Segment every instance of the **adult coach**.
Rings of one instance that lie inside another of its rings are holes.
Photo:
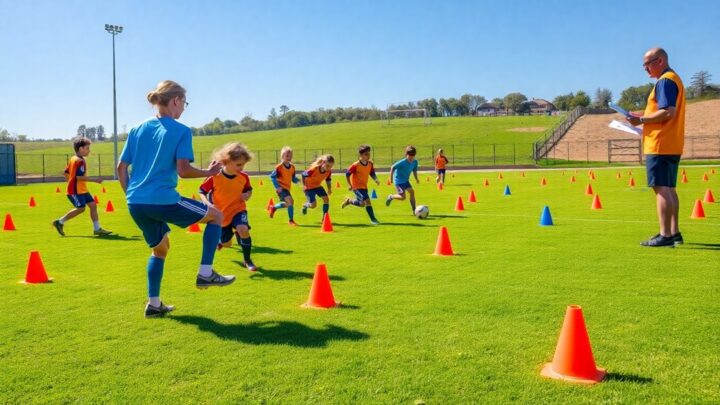
[[[224,286],[233,283],[236,276],[223,276],[215,272],[212,267],[215,251],[221,235],[222,213],[215,208],[182,196],[176,191],[178,176],[185,178],[201,178],[217,174],[220,170],[221,163],[212,162],[206,171],[190,165],[194,158],[190,128],[176,121],[187,106],[185,89],[175,82],[167,80],[158,84],[157,88],[148,93],[147,99],[158,110],[158,114],[130,130],[117,168],[119,181],[125,194],[131,216],[142,232],[145,240],[152,250],[147,266],[148,288],[148,302],[145,309],[145,318],[157,317],[173,310],[173,306],[162,304],[159,295],[165,260],[170,247],[168,234],[170,230],[168,223],[184,228],[197,222],[206,223],[203,239],[202,256],[196,281],[196,286],[203,289],[212,286]]]
[[[679,162],[684,147],[685,103],[684,86],[680,78],[669,66],[667,52],[661,48],[652,48],[646,52],[643,58],[643,66],[650,77],[658,79],[648,98],[647,105],[642,116],[629,117],[628,121],[634,125],[643,124],[643,138],[648,184],[655,191],[657,213],[661,232],[640,244],[649,247],[670,247],[684,242],[678,226],[679,209],[679,200],[676,190]]]

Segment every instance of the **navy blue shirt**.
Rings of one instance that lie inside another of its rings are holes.
[[[657,103],[658,109],[665,109],[669,107],[676,107],[676,103],[679,90],[676,84],[672,80],[665,78],[658,80],[655,86],[655,99]],[[663,74],[669,70],[668,68]]]

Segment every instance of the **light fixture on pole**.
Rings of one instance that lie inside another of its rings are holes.
[[[114,142],[114,157],[113,178],[117,181],[118,150],[117,125],[116,91],[116,84],[115,61],[115,36],[123,32],[123,27],[115,25],[105,24],[105,30],[112,35],[113,63],[113,104],[114,126],[113,136]]]

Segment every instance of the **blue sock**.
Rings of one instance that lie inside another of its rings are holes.
[[[147,266],[148,288],[148,297],[159,297],[161,282],[163,275],[164,263],[164,259],[159,258],[154,256],[151,256],[148,261]]]
[[[365,206],[366,210],[371,220],[376,220],[374,213],[373,207],[371,206]]]
[[[322,207],[323,214],[328,213],[329,209],[329,203],[324,203]]]
[[[292,221],[294,216],[294,206],[289,206],[287,207],[288,211],[289,220]]]
[[[221,227],[220,225],[208,223],[205,228],[203,236],[203,247],[202,252],[201,265],[212,265],[217,246],[220,240],[221,232]]]

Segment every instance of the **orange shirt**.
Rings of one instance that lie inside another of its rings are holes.
[[[329,187],[330,187],[329,183],[331,182],[331,170],[321,171],[319,166],[314,164],[302,174],[304,185],[306,190],[312,189],[316,188],[321,187],[323,181],[327,182]]]
[[[665,79],[672,80],[676,85],[678,89],[675,108],[676,109],[674,117],[661,123],[644,123],[643,128],[644,154],[650,154],[675,155],[682,155],[684,144],[685,114],[685,103],[684,86],[680,78],[675,72],[669,70],[662,74],[658,80]],[[655,99],[655,89],[654,87],[648,98],[648,102],[643,115],[648,115],[658,111],[658,105]]]
[[[446,164],[449,162],[447,158],[443,155],[437,155],[435,159],[435,168],[438,169],[444,169],[446,168]]]
[[[286,167],[284,163],[280,162],[275,168],[274,172],[276,175],[276,179],[278,183],[283,189],[290,190],[292,184],[292,180],[295,175],[296,171],[294,164],[290,164],[290,167]]]
[[[237,175],[230,175],[223,171],[213,176],[207,178],[200,187],[200,193],[205,194],[210,202],[223,213],[223,227],[230,225],[234,216],[239,213],[246,210],[246,203],[241,195],[252,189],[248,175],[242,172]]]
[[[372,161],[368,161],[368,162],[364,164],[359,160],[354,163],[347,169],[346,176],[348,176],[350,180],[350,183],[353,189],[367,189],[367,186],[369,177],[375,177],[374,165]]]
[[[71,157],[69,163],[68,163],[64,172],[68,175],[67,195],[75,195],[88,193],[86,182],[82,180],[78,180],[77,177],[86,175],[86,163],[83,157],[75,155]]]

